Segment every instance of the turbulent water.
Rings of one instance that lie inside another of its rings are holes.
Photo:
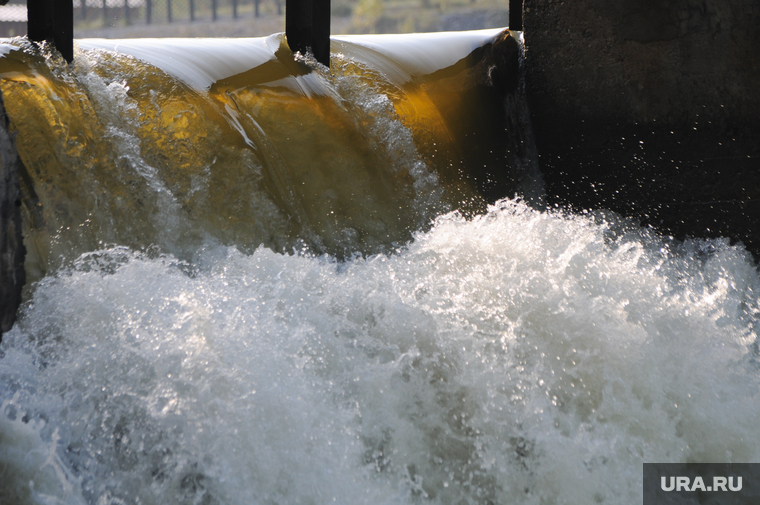
[[[226,130],[205,143],[172,141],[166,149],[188,164],[161,165],[159,125],[176,132],[196,95],[202,104],[220,78],[168,86],[186,98],[169,99],[151,83],[142,98],[136,82],[114,79],[101,68],[121,57],[91,48],[78,53],[75,72],[54,78],[37,69],[52,89],[67,83],[99,117],[99,135],[78,143],[67,133],[52,151],[78,160],[68,174],[89,171],[58,198],[32,160],[35,150],[23,153],[41,209],[35,224],[33,196],[26,194],[27,227],[37,239],[39,279],[29,290],[19,320],[0,345],[0,503],[5,504],[468,504],[640,504],[643,462],[758,462],[760,277],[748,252],[723,240],[677,242],[612,214],[540,211],[517,198],[484,205],[480,188],[460,172],[445,175],[454,151],[440,139],[447,123],[434,97],[421,99],[388,70],[375,73],[351,59],[307,79],[326,80],[332,101],[361,132],[345,142],[368,142],[369,165],[402,176],[392,192],[370,177],[364,194],[383,201],[359,220],[352,212],[375,204],[361,196],[354,205],[340,178],[365,169],[333,152],[339,176],[308,183],[337,186],[331,206],[346,213],[333,228],[321,224],[309,193],[296,191],[295,175],[276,186],[274,166],[292,167],[286,151],[262,149],[266,139],[282,140],[258,114],[255,92],[225,91],[251,102],[217,124]],[[101,142],[108,161],[92,163],[79,151]],[[32,81],[0,66],[7,90]],[[236,144],[206,154],[203,150],[238,130]],[[437,166],[428,143],[432,137],[448,160]],[[222,220],[238,217],[236,232],[225,233]],[[278,106],[287,112],[292,91],[284,91]],[[412,121],[411,109],[425,112],[426,121]],[[150,96],[163,123],[150,117]],[[225,148],[232,162],[213,162]],[[61,120],[48,131],[75,124]],[[72,223],[87,232],[69,232]]]
[[[512,128],[502,106],[504,93],[493,81],[505,72],[492,55],[517,47],[513,39],[492,31],[463,33],[445,45],[437,35],[405,41],[441,51],[439,58],[380,53],[374,37],[359,38],[359,42],[335,40],[331,70],[305,58],[296,61],[279,36],[259,39],[207,40],[82,41],[74,63],[69,67],[19,39],[6,45],[0,64],[0,82],[26,171],[22,178],[29,272],[36,279],[70,259],[108,242],[140,248],[150,244],[189,260],[200,245],[212,240],[251,251],[262,244],[280,252],[303,248],[340,257],[384,252],[411,239],[411,232],[427,225],[437,215],[448,210],[483,211],[486,193],[512,197],[516,189],[510,168],[516,149],[506,145]]]

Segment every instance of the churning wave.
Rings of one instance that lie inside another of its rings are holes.
[[[72,265],[39,281],[15,328],[3,337],[0,398],[0,503],[86,504],[296,504],[315,503],[628,504],[641,502],[641,462],[743,462],[759,460],[758,339],[760,278],[748,252],[723,240],[676,242],[613,215],[539,212],[516,200],[503,200],[473,220],[450,212],[395,252],[337,261],[329,255],[285,254],[262,247],[248,253],[213,243],[201,248],[192,263],[154,252],[113,246],[82,255]]]

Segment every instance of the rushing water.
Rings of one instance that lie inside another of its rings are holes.
[[[7,49],[18,58],[0,67],[5,95],[31,96],[36,89],[51,99],[28,98],[40,120],[26,131],[42,130],[54,139],[25,145],[20,125],[19,140],[35,193],[26,188],[25,215],[38,281],[29,288],[19,321],[0,345],[0,502],[4,504],[446,504],[640,504],[642,462],[760,462],[758,339],[760,278],[749,253],[722,240],[677,242],[615,215],[537,210],[518,198],[486,206],[459,137],[446,114],[472,125],[464,111],[441,112],[452,97],[435,90],[457,82],[450,71],[437,81],[415,81],[415,65],[429,64],[425,75],[453,66],[490,36],[440,48],[439,61],[403,52],[404,40],[382,54],[382,39],[346,40],[331,70],[296,67],[281,75],[275,48],[261,49],[268,84],[279,75],[284,84],[240,88],[241,72],[218,57],[204,76],[116,55],[90,45],[78,52],[73,71],[62,71],[40,56]],[[308,118],[322,111],[325,123],[305,129],[329,143],[326,162],[313,160],[321,150],[283,142],[283,136]],[[312,178],[296,164],[305,163],[322,174]],[[515,160],[502,152],[485,164]],[[536,190],[517,174],[517,189]]]

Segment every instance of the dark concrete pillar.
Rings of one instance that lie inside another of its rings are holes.
[[[523,31],[523,22],[522,18],[523,14],[523,0],[509,0],[509,13],[508,28],[513,31]]]
[[[37,42],[47,41],[53,44],[56,48],[69,63],[73,60],[73,0],[28,0],[27,4],[28,12],[28,39]]]
[[[55,19],[54,28],[54,44],[66,61],[70,63],[73,59],[73,0],[54,0],[55,7],[54,10]]]
[[[53,41],[54,37],[54,0],[27,0],[28,18],[28,24],[27,33],[29,40],[38,42],[47,41]]]
[[[760,3],[756,0],[524,0],[524,15],[526,88],[535,136],[550,203],[570,204],[576,209],[595,208],[611,209],[678,237],[728,237],[741,241],[760,259],[760,113]]]
[[[309,50],[320,63],[329,66],[330,7],[330,0],[286,0],[286,35],[289,47],[294,52],[300,52],[304,54]]]

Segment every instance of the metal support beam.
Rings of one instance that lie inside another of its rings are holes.
[[[330,43],[330,0],[286,0],[286,35],[289,47],[294,52],[300,52],[304,54],[309,50],[319,62],[329,67]]]
[[[27,4],[28,14],[27,31],[29,39],[36,42],[48,41],[53,44],[69,64],[73,59],[73,0],[28,0]]]
[[[523,0],[509,0],[509,15],[508,28],[513,31],[523,31]]]

